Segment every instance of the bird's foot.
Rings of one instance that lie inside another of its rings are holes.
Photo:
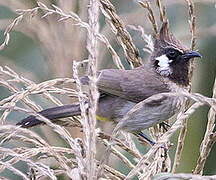
[[[160,123],[159,124],[159,128],[163,127],[164,130],[167,131],[169,130],[167,129],[171,127],[168,123],[164,122]]]

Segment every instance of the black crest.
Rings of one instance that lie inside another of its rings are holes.
[[[160,75],[168,77],[170,80],[180,85],[187,86],[189,83],[188,70],[189,72],[189,62],[187,61],[175,61],[175,59],[169,58],[173,60],[173,61],[169,66],[169,72],[165,73],[158,70],[159,67],[157,58],[163,55],[167,55],[167,50],[172,49],[179,52],[180,56],[188,52],[190,50],[187,48],[178,40],[176,38],[173,34],[169,32],[169,25],[168,21],[162,24],[158,38],[155,39],[154,46],[154,50],[150,59],[157,71]]]

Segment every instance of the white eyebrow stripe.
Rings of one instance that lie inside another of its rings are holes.
[[[182,53],[183,54],[184,54],[183,50],[180,49],[176,47],[172,46],[168,46],[165,48],[170,49],[168,48],[174,49]]]

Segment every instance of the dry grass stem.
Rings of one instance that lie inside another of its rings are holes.
[[[141,34],[142,39],[146,42],[146,45],[144,49],[143,47],[143,51],[144,51],[150,54],[153,52],[153,47],[154,49],[153,45],[153,41],[151,35],[147,35],[144,31],[143,27],[139,26],[136,26],[138,27],[132,25],[128,25],[128,27],[136,31],[139,31]]]
[[[142,65],[142,61],[139,55],[139,51],[138,50],[135,46],[130,35],[126,29],[125,26],[122,21],[116,13],[115,7],[113,6],[109,0],[100,0],[101,6],[101,10],[104,15],[105,16],[107,21],[110,26],[112,31],[115,33],[117,40],[122,47],[129,64],[132,66],[130,67],[137,67]]]
[[[32,100],[29,99],[28,95],[33,94],[43,94],[45,98],[58,105],[62,105],[62,103],[57,99],[53,96],[49,94],[49,90],[53,93],[57,92],[58,94],[60,91],[60,89],[52,87],[55,85],[61,85],[74,82],[74,80],[69,78],[60,78],[47,81],[37,84],[31,81],[26,79],[23,77],[19,75],[8,67],[2,68],[4,67],[0,67],[0,71],[4,76],[0,78],[0,84],[4,86],[10,90],[10,91],[14,94],[0,101],[0,105],[4,105],[13,106],[18,102],[21,101],[36,111],[41,111],[42,109],[39,105],[35,104]],[[1,117],[1,123],[4,124],[5,120],[11,111],[6,109]],[[26,88],[25,90],[22,89],[20,90],[13,85],[13,82],[25,84]],[[71,95],[76,96],[78,96],[77,95],[76,91],[70,91]],[[61,91],[62,94],[67,93],[67,91]]]
[[[53,130],[59,134],[70,146],[72,150],[73,150],[76,157],[77,161],[82,163],[83,166],[85,164],[82,157],[80,145],[74,140],[64,128],[60,126],[53,123],[49,120],[37,113],[20,108],[16,107],[0,107],[0,109],[8,109],[12,110],[12,109],[16,111],[25,112],[36,117],[40,120],[44,122],[48,125],[53,128]],[[39,141],[42,142],[48,148],[50,153],[52,153],[53,157],[55,157],[60,166],[64,169],[66,174],[70,175],[71,168],[68,166],[67,165],[65,161],[60,154],[55,151],[44,141],[43,142],[41,138],[36,138],[41,140]],[[15,127],[16,129],[16,133],[25,133],[33,135],[33,137],[37,137],[33,132],[27,129],[26,129]],[[12,130],[14,129],[13,125],[11,128],[10,126],[10,130]],[[12,134],[14,134],[13,132]]]
[[[156,21],[155,18],[152,8],[149,1],[144,2],[140,1],[139,0],[139,4],[144,8],[148,10],[148,17],[149,19],[152,24],[153,28],[153,33],[155,38],[158,38],[159,37],[158,30],[158,26]]]
[[[55,14],[60,16],[59,20],[57,21],[64,21],[68,19],[73,19],[76,23],[72,24],[75,25],[76,25],[84,28],[88,30],[89,30],[89,24],[81,20],[79,16],[76,13],[72,12],[66,13],[58,7],[56,5],[52,5],[54,9],[51,9],[49,8],[44,4],[40,2],[38,2],[38,7],[42,10],[46,12],[45,15],[42,16],[42,18],[44,18],[50,15]],[[26,11],[24,10],[23,10],[24,12]],[[21,10],[20,11],[21,13]]]
[[[133,136],[132,134],[127,132],[122,131],[120,132],[124,138],[124,143],[122,143],[123,146],[125,142],[125,146],[129,148],[128,149],[126,152],[130,153],[131,150],[134,154],[134,156],[133,154],[134,158],[140,159],[142,155],[141,154],[139,150],[136,146],[135,142],[133,140]],[[119,141],[118,139],[117,141]]]
[[[161,180],[174,179],[182,179],[189,180],[187,179],[196,180],[212,180],[216,179],[216,176],[215,175],[211,176],[203,176],[199,175],[187,174],[183,173],[179,173],[177,174],[169,174],[165,175],[167,174],[162,175],[159,179],[158,177],[157,180]]]
[[[162,22],[166,22],[166,11],[165,7],[162,7],[161,0],[157,0],[156,3],[159,9],[160,15],[160,21]]]
[[[38,9],[38,7],[35,8],[31,9],[24,10],[26,11],[21,13],[20,14],[17,18],[16,17],[13,21],[6,29],[4,32],[4,36],[5,36],[4,42],[0,45],[0,51],[4,49],[8,44],[10,37],[10,33],[13,29],[16,26],[22,21],[25,15],[30,15],[30,19],[31,18],[37,13]],[[19,12],[19,10],[16,11]]]
[[[82,121],[81,121],[84,131],[87,132],[85,131],[87,127],[86,127],[88,124],[87,109],[86,102],[87,98],[85,98],[85,96],[82,90],[81,83],[79,79],[78,70],[79,65],[83,63],[84,62],[78,62],[74,61],[73,66],[73,73],[76,83],[76,84],[78,91],[78,95],[79,101],[81,112],[81,117]],[[80,172],[80,174],[84,174],[84,168],[86,168],[86,165],[82,164],[81,162],[80,166],[78,162],[78,168]],[[84,137],[85,139],[86,142],[89,139],[86,139],[86,133]],[[88,146],[87,148],[85,144],[85,150],[88,150]]]
[[[203,140],[201,144],[200,151],[200,155],[197,161],[197,164],[195,169],[193,173],[202,175],[203,173],[203,169],[207,158],[210,152],[212,147],[215,142],[215,138],[214,137],[216,133],[214,132],[213,131],[213,130],[215,126],[215,121],[216,111],[212,108],[210,108],[208,115],[208,123],[206,129],[205,135]],[[216,78],[215,81],[213,89],[213,96],[212,98],[216,99]]]
[[[187,126],[187,120],[186,118],[183,122],[183,126],[180,131],[180,133],[178,139],[177,147],[174,160],[174,164],[172,169],[172,173],[175,173],[180,162],[180,161],[182,154],[184,144],[185,136],[186,138]],[[191,50],[194,50],[196,43],[196,19],[195,15],[194,4],[192,0],[186,0],[187,4],[188,4],[189,14],[189,19],[190,17],[189,23],[191,34],[192,35],[191,40]],[[193,91],[192,90],[191,88],[192,86],[192,79],[194,68],[194,61],[193,58],[190,62],[189,77],[189,82],[190,88],[189,92]],[[187,100],[185,104],[185,109],[183,110],[187,110],[188,109],[190,104],[190,100]]]
[[[100,41],[104,43],[110,52],[113,58],[113,61],[116,66],[120,69],[124,69],[124,67],[121,62],[120,58],[111,45],[108,40],[104,35],[100,34],[97,35],[97,36]]]
[[[59,16],[60,17],[58,21],[64,21],[70,19],[74,20],[76,23],[72,24],[84,28],[90,33],[91,30],[90,29],[89,24],[81,20],[81,19],[76,13],[72,12],[66,13],[61,9],[55,5],[52,5],[53,9],[48,8],[46,5],[41,2],[38,2],[38,7],[36,7],[32,9],[19,9],[15,11],[20,15],[6,28],[6,29],[4,33],[5,34],[5,38],[4,42],[0,46],[0,50],[4,49],[4,47],[8,44],[10,35],[9,34],[13,29],[16,26],[22,21],[25,16],[29,16],[31,20],[36,14],[37,14],[39,9],[43,10],[46,13],[41,17],[43,18],[55,14]],[[101,34],[100,35],[98,31],[95,35],[102,43],[104,43],[111,54],[113,58],[114,62],[119,68],[123,69],[123,65],[121,63],[120,59],[115,51],[112,47],[109,42],[104,35]]]
[[[111,146],[110,151],[116,156],[127,166],[132,169],[135,167],[122,153],[118,151],[115,147]],[[103,140],[103,143],[106,145],[104,146],[109,146],[110,144],[107,140]]]
[[[162,169],[163,164],[163,162],[166,158],[165,156],[163,157],[161,156],[163,149],[159,149],[155,154],[155,156],[153,158],[152,163],[150,163],[150,165],[148,167],[148,171],[144,171],[144,172],[140,177],[139,175],[139,179],[150,179],[156,174],[160,174],[162,172],[163,168]],[[145,169],[145,166],[144,167]]]
[[[89,97],[88,104],[89,108],[88,109],[88,120],[85,125],[85,127],[83,123],[84,135],[84,139],[87,146],[86,152],[87,168],[87,179],[92,180],[96,179],[96,165],[95,161],[96,155],[96,115],[97,103],[99,96],[96,83],[97,82],[97,78],[96,71],[97,73],[98,49],[97,35],[99,32],[99,2],[96,0],[90,0],[89,5],[88,13],[89,15],[89,20],[88,18],[89,23],[90,31],[88,31],[87,40],[87,49],[89,53],[88,73],[89,83],[89,89],[88,93]]]
[[[56,159],[65,170],[67,170],[67,166],[65,166],[65,163],[62,156],[58,153],[50,146],[46,143],[43,139],[33,132],[26,129],[21,129],[18,127],[6,125],[1,126],[1,132],[5,131],[10,134],[10,139],[14,139],[14,136],[16,139],[16,135],[21,133],[26,136],[28,136],[28,140],[30,137],[33,141],[27,141],[39,148],[32,149],[30,148],[20,149],[15,149],[14,147],[15,152],[11,149],[3,148],[1,148],[1,152],[3,152],[5,156],[8,156],[15,157],[10,160],[6,162],[13,164],[17,162],[17,160],[21,160],[26,162],[29,166],[40,171],[42,171],[42,174],[45,174],[50,177],[53,178],[53,173],[50,172],[52,171],[47,169],[51,169],[47,166],[45,166],[40,163],[35,163],[29,159],[31,158],[31,157],[36,155],[41,152],[39,151],[38,151],[40,147],[44,148],[45,152],[49,154]],[[9,140],[5,133],[1,133],[0,135],[7,138],[1,142],[1,144],[8,140]],[[21,110],[17,108],[13,109],[19,110]],[[24,139],[21,140],[25,140],[25,137]]]
[[[5,167],[6,168],[10,170],[17,175],[21,177],[25,180],[29,180],[29,178],[23,173],[17,169],[15,168],[10,164],[6,162],[0,161],[0,165]]]
[[[136,158],[139,159],[141,158],[141,155],[135,150],[133,149],[135,148],[131,148],[124,143],[120,140],[116,138],[114,138],[115,144],[116,145],[123,149],[124,150],[129,153]],[[100,132],[99,131],[98,136],[101,140],[105,140],[105,139],[109,141],[113,138],[111,136],[106,134],[102,132]],[[127,141],[126,142],[127,144]]]

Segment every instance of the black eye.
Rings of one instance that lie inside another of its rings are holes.
[[[177,51],[173,49],[169,49],[166,54],[168,54],[166,55],[170,58],[175,58],[179,55],[178,51]]]

